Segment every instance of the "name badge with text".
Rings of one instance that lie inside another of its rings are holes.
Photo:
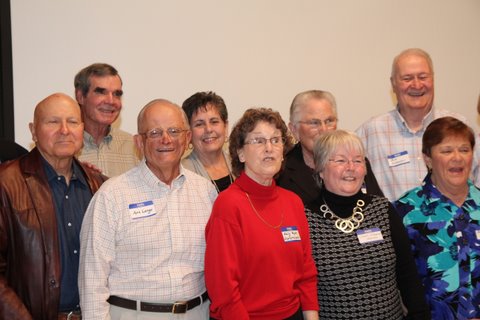
[[[360,244],[375,243],[384,241],[384,239],[380,229],[378,228],[370,228],[372,229],[359,230],[356,232]]]
[[[301,238],[298,230],[297,227],[293,226],[288,226],[290,227],[285,227],[281,228],[282,235],[285,242],[292,242],[301,241]]]
[[[153,202],[154,201],[148,200],[150,201],[146,201],[138,203],[129,204],[129,211],[131,219],[136,219],[148,217],[156,214],[155,208]]]
[[[406,150],[401,152],[390,155],[387,156],[388,163],[390,167],[392,167],[396,166],[410,162],[408,151],[407,152]]]

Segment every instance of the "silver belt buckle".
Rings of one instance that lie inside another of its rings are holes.
[[[188,301],[177,301],[179,302],[175,302],[172,307],[172,312],[173,314],[177,314],[186,313],[188,307],[187,302]]]

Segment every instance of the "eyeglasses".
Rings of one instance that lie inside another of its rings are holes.
[[[355,167],[359,167],[365,165],[365,160],[363,159],[355,159],[349,160],[345,158],[338,158],[336,159],[330,159],[327,161],[332,162],[333,162],[335,166],[344,167],[346,167],[350,162]]]
[[[323,125],[327,128],[330,128],[328,129],[335,127],[337,120],[338,119],[331,117],[333,118],[328,118],[322,121],[323,120],[317,119],[312,119],[304,121],[298,121],[298,123],[300,123],[308,125],[309,127],[317,129],[319,127]]]
[[[273,146],[278,147],[284,145],[286,141],[286,139],[285,137],[277,136],[278,137],[274,137],[267,139],[268,138],[259,137],[255,138],[245,141],[245,144],[258,145],[256,146],[262,145],[266,145],[269,140],[272,145]]]
[[[155,128],[148,131],[140,134],[145,136],[151,139],[158,139],[162,137],[164,132],[166,132],[169,137],[173,139],[177,138],[184,132],[189,130],[185,129],[184,129],[172,127],[173,128],[168,128],[165,130],[159,128]]]

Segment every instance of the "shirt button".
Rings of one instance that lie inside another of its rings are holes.
[[[67,225],[69,226],[67,227],[69,227],[73,226],[72,225],[69,221]]]
[[[61,179],[60,175],[59,177],[58,175],[57,180],[60,181]]]
[[[68,195],[66,195],[65,198],[68,199],[69,199]]]
[[[76,250],[74,250],[74,254],[77,254],[79,252]]]

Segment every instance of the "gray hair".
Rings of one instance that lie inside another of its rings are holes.
[[[331,106],[335,117],[337,117],[337,109],[336,102],[334,96],[330,92],[321,90],[309,90],[297,94],[294,98],[291,104],[290,109],[290,116],[289,120],[292,124],[296,124],[299,119],[299,115],[302,109],[305,105],[307,101],[311,99],[320,100],[324,100],[328,102]]]
[[[365,159],[365,149],[360,138],[354,133],[339,129],[321,134],[315,142],[313,150],[315,169],[316,174],[323,172],[329,160],[339,147],[344,147],[348,150],[359,152]]]
[[[83,97],[87,97],[86,96],[90,88],[90,78],[93,76],[97,77],[114,76],[118,76],[122,84],[122,80],[116,69],[112,66],[108,64],[104,63],[94,63],[84,68],[77,73],[74,79],[74,86],[76,91],[81,91]]]
[[[398,70],[398,61],[402,58],[410,55],[423,57],[426,61],[432,74],[434,73],[432,60],[430,56],[427,52],[422,49],[418,48],[410,48],[403,51],[394,58],[392,65],[391,75],[391,79],[394,80]]]
[[[188,119],[186,114],[182,108],[178,105],[168,100],[164,99],[154,99],[146,104],[140,111],[137,117],[137,131],[140,135],[142,128],[142,127],[144,120],[144,115],[147,109],[151,106],[155,104],[159,104],[170,105],[178,109],[178,111],[182,114],[182,118],[184,123],[184,128],[186,129],[190,129],[190,127]]]

